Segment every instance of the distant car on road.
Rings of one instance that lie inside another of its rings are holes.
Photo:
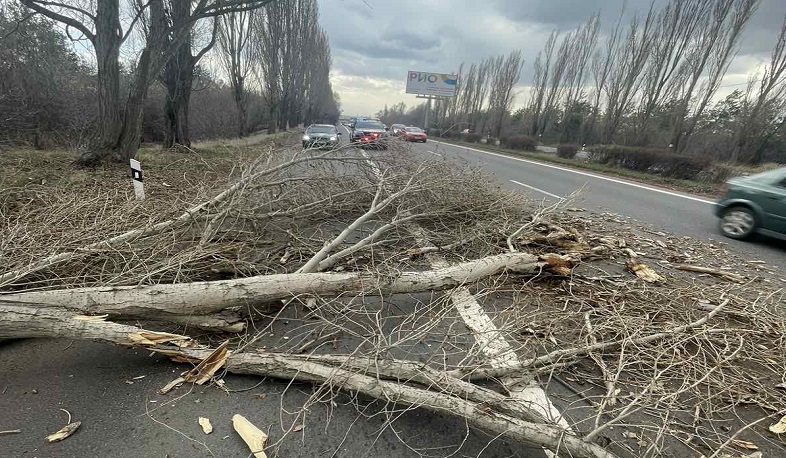
[[[371,147],[375,147],[383,149],[387,149],[389,136],[384,124],[377,120],[364,119],[362,120],[357,120],[352,130],[350,141],[352,143],[359,143]]]
[[[427,142],[428,137],[426,132],[421,129],[417,127],[406,127],[403,135],[403,139],[407,141],[419,142],[423,142],[423,143]]]
[[[727,182],[725,196],[716,204],[715,213],[720,219],[720,229],[723,235],[735,239],[746,239],[757,233],[786,240],[786,167],[746,177],[733,178]]]
[[[399,136],[403,135],[406,127],[404,124],[392,124],[390,128],[390,133],[395,136]]]
[[[302,138],[302,143],[304,148],[336,148],[340,143],[339,137],[342,135],[336,128],[336,126],[327,124],[313,124],[307,128]]]

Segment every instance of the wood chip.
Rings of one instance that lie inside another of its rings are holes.
[[[303,430],[304,429],[304,425],[303,424],[299,424],[293,428],[293,432],[298,432]]]
[[[178,378],[170,382],[165,386],[159,390],[159,394],[166,394],[168,393],[177,386],[185,382],[185,378],[183,377],[178,377]]]
[[[213,432],[213,428],[211,423],[209,419],[204,417],[199,417],[198,419],[198,423],[201,427],[204,433],[205,434],[209,434]]]
[[[151,346],[167,343],[172,343],[185,346],[192,342],[190,337],[168,333],[143,330],[143,331],[129,333],[128,338],[133,342],[140,345]]]
[[[770,431],[775,434],[782,434],[786,433],[786,416],[785,416],[781,418],[779,422],[769,427],[769,431]]]
[[[46,441],[50,443],[61,441],[71,436],[80,426],[82,422],[73,422],[68,424],[55,433],[51,434],[46,437]]]
[[[758,448],[754,443],[747,441],[735,439],[731,441],[731,444],[737,447],[750,450],[758,450]]]
[[[263,450],[268,436],[258,428],[241,415],[235,414],[232,418],[233,427],[235,430],[247,444],[255,458],[267,458],[267,456]]]
[[[539,256],[539,260],[546,263],[545,269],[557,275],[564,276],[570,276],[573,268],[576,263],[571,257],[563,255],[553,254],[552,253]]]
[[[651,268],[644,264],[631,259],[626,264],[627,268],[638,277],[646,282],[651,283],[656,283],[665,282],[665,279],[656,272]]]
[[[226,340],[213,351],[209,356],[204,359],[194,368],[185,375],[184,378],[186,382],[192,382],[201,385],[212,379],[214,374],[225,364],[228,357],[227,347],[230,340]]]
[[[74,317],[75,320],[90,322],[105,322],[107,317],[110,315],[106,314],[103,314],[105,315],[95,316],[91,316],[79,315]]]
[[[730,281],[737,282],[741,283],[745,281],[745,277],[740,275],[725,271],[709,268],[697,266],[687,265],[680,265],[675,267],[679,270],[707,274],[720,277]]]

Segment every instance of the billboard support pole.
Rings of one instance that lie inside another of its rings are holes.
[[[427,101],[425,112],[424,128],[428,133],[429,125],[429,119],[430,113],[432,106],[432,98],[428,98]]]

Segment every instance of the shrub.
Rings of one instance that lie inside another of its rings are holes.
[[[482,137],[482,135],[478,133],[470,133],[466,134],[462,134],[464,135],[464,140],[468,142],[475,143],[479,142]]]
[[[573,159],[576,155],[578,151],[578,145],[570,144],[566,144],[562,145],[558,145],[556,153],[558,157],[569,159]]]
[[[589,160],[603,164],[620,167],[636,171],[660,175],[666,177],[682,179],[693,179],[700,175],[704,170],[710,167],[712,163],[710,159],[705,157],[695,157],[676,154],[668,150],[648,148],[613,146],[602,146],[594,148],[588,155]]]
[[[520,135],[516,135],[503,139],[504,146],[511,149],[520,150],[524,150],[531,151],[535,149],[536,143],[535,139],[531,137],[527,136]]]

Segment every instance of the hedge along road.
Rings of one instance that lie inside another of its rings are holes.
[[[664,231],[701,240],[711,240],[726,242],[730,250],[749,260],[760,260],[771,266],[782,266],[786,260],[786,242],[770,239],[752,242],[742,242],[723,237],[718,230],[718,221],[713,212],[714,201],[708,198],[681,193],[651,185],[644,184],[586,171],[573,169],[559,165],[508,156],[502,154],[429,140],[428,144],[414,144],[414,150],[422,153],[423,159],[433,159],[439,155],[444,159],[482,165],[485,171],[494,175],[505,188],[520,190],[529,194],[534,198],[554,202],[558,196],[565,196],[584,186],[583,195],[571,206],[584,208],[589,211],[615,213]]]

